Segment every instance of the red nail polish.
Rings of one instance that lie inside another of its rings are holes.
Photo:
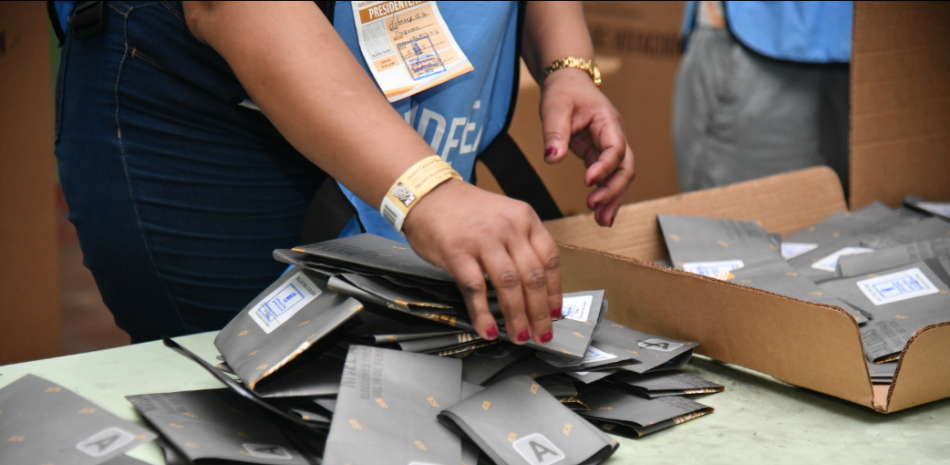
[[[550,147],[545,150],[544,156],[546,160],[547,159],[557,155],[557,149],[553,147]]]
[[[543,343],[547,343],[551,341],[553,337],[553,335],[551,331],[549,331],[544,333],[541,337],[541,342]]]
[[[530,337],[529,332],[526,328],[518,334],[517,338],[518,342],[526,342],[528,341]]]
[[[556,308],[551,310],[550,314],[553,320],[554,319],[560,319],[562,316],[562,307],[558,307]]]
[[[495,325],[491,325],[486,332],[488,339],[493,339],[497,338],[498,334],[498,331]]]

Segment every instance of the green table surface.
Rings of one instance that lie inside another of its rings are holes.
[[[690,397],[717,409],[714,413],[637,440],[618,438],[622,446],[607,463],[613,465],[631,463],[650,464],[769,464],[834,463],[889,464],[950,463],[950,398],[887,415],[834,398],[788,385],[751,371],[695,356],[685,370],[726,386],[726,392]],[[156,341],[124,347],[5,366],[0,366],[0,388],[29,373],[57,382],[124,418],[143,423],[123,396],[138,394],[223,387],[200,367]],[[178,342],[214,364],[217,352],[212,342],[216,332],[175,338]],[[131,451],[129,455],[157,465],[164,463],[159,447],[154,442]]]

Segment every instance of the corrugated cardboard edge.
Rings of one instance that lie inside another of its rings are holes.
[[[566,292],[577,289],[604,288],[611,301],[610,318],[641,331],[679,339],[698,340],[701,344],[699,351],[716,359],[753,369],[785,382],[837,397],[872,408],[873,392],[857,324],[848,313],[837,307],[811,303],[740,285],[673,269],[627,257],[568,244],[560,243],[564,287]]]
[[[950,28],[945,27],[950,16],[950,4],[943,2],[856,1],[854,7],[853,40],[851,70],[850,202],[854,210],[877,200],[894,207],[909,193],[940,201],[950,198],[950,184],[942,174],[950,172],[950,93],[946,84],[950,78],[950,57],[947,53],[947,45],[950,41]]]
[[[895,373],[893,382],[886,391],[886,400],[881,398],[885,392],[875,391],[875,409],[887,413],[894,412],[944,398],[950,397],[950,321],[928,326],[917,331],[910,339],[903,350]]]
[[[767,231],[788,234],[819,222],[837,211],[847,209],[841,184],[835,172],[827,167],[819,166],[721,187],[671,196],[622,206],[619,211],[613,228],[603,228],[596,224],[591,215],[576,216],[545,222],[545,226],[556,240],[608,252],[650,261],[668,257],[665,243],[656,224],[656,214],[664,214],[724,218],[742,220],[758,220]]]

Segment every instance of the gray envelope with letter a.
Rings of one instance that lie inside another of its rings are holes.
[[[185,457],[191,462],[214,461],[228,461],[259,464],[282,463],[289,465],[308,465],[314,463],[313,458],[308,459],[291,444],[280,430],[263,415],[257,406],[227,389],[202,390],[127,396],[126,398],[147,421],[161,433],[166,442],[174,448],[178,455]]]
[[[444,410],[439,416],[439,420],[474,442],[497,465],[515,464],[548,465],[557,463],[570,464],[599,464],[611,456],[617,447],[616,442],[583,419],[545,391],[539,384],[527,377],[520,376],[508,379],[484,390]]]
[[[395,464],[460,464],[462,459],[461,439],[439,423],[436,417],[443,406],[454,404],[461,399],[461,361],[453,358],[403,352],[374,347],[350,345],[328,439],[323,463],[327,465]]]
[[[594,342],[603,342],[629,353],[640,363],[623,366],[618,369],[640,373],[680,368],[688,362],[694,349],[700,345],[695,341],[684,341],[652,335],[634,330],[618,323],[605,319],[594,335]]]
[[[62,386],[34,375],[27,374],[0,390],[0,431],[3,436],[0,448],[0,463],[6,465],[49,464],[64,465],[94,465],[104,463],[118,457],[124,452],[155,439],[155,434],[139,425],[120,418]],[[118,458],[117,464],[124,459]]]

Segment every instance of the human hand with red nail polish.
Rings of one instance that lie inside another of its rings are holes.
[[[578,69],[566,68],[557,70],[546,77],[543,82],[540,109],[545,141],[545,161],[553,164],[563,160],[569,149],[583,159],[587,168],[584,182],[589,186],[599,186],[588,195],[587,204],[595,213],[595,220],[602,226],[612,226],[624,194],[635,177],[634,157],[625,137],[621,115],[593,82],[588,72]]]
[[[437,186],[427,195],[421,198],[406,218],[403,229],[411,246],[423,259],[443,269],[455,278],[477,333],[487,340],[499,337],[497,322],[490,311],[486,275],[494,288],[503,315],[508,339],[517,344],[524,344],[533,339],[538,344],[550,343],[555,308],[560,318],[562,302],[559,252],[556,244],[532,208],[526,203],[488,192],[460,180],[449,180]]]

